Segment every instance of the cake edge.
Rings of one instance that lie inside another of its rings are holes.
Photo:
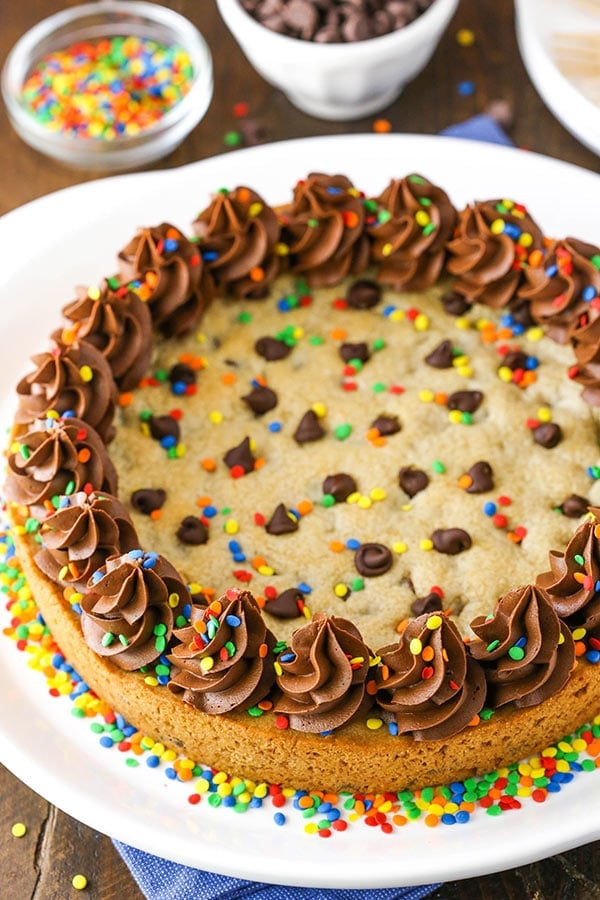
[[[277,729],[274,716],[251,717],[238,711],[226,716],[211,716],[185,703],[166,689],[146,684],[143,674],[123,671],[92,651],[82,639],[78,618],[56,585],[46,583],[35,564],[33,555],[38,546],[30,535],[18,533],[22,523],[17,509],[7,504],[17,555],[36,603],[62,653],[92,690],[139,730],[193,760],[259,782],[268,782],[302,790],[314,790],[316,785],[335,791],[377,793],[436,786],[490,772],[521,760],[560,740],[586,723],[600,705],[600,667],[580,660],[565,687],[539,706],[518,709],[512,704],[495,712],[492,717],[446,740],[416,741],[411,737],[391,734],[385,729],[370,731],[363,722],[354,722],[326,737]]]

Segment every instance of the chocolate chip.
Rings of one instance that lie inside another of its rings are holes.
[[[389,12],[383,9],[374,12],[371,19],[373,32],[375,36],[380,36],[394,30],[394,19]]]
[[[238,122],[237,128],[242,137],[245,146],[257,146],[265,143],[270,140],[269,132],[266,125],[262,122],[256,119],[250,118],[245,118]]]
[[[170,370],[168,375],[169,381],[172,385],[177,383],[181,383],[187,385],[191,385],[196,384],[197,379],[197,375],[194,369],[186,363],[176,363]]]
[[[308,410],[304,415],[299,423],[293,436],[297,443],[301,444],[316,441],[320,439],[325,435],[325,431],[321,425],[319,418],[313,410]]]
[[[271,30],[281,34],[288,34],[293,37],[297,36],[288,31],[285,24],[279,14],[265,17],[258,17],[263,25]]]
[[[348,363],[353,360],[359,360],[364,363],[368,361],[370,357],[370,351],[367,342],[360,342],[358,343],[343,343],[339,348],[339,353],[344,362]]]
[[[282,6],[280,13],[283,22],[292,33],[296,36],[306,40],[311,39],[318,25],[318,13],[313,4],[310,0],[290,0],[287,4]]]
[[[469,549],[472,544],[471,538],[467,532],[460,528],[450,528],[448,529],[437,529],[432,533],[431,538],[435,549],[439,552],[448,555],[455,555]]]
[[[391,567],[393,563],[393,559],[391,551],[383,544],[373,542],[363,544],[357,549],[354,560],[355,566],[359,573],[366,577],[377,577],[386,573]]]
[[[401,426],[397,416],[385,415],[380,415],[372,422],[370,427],[377,430],[381,436],[389,436],[401,431]]]
[[[351,42],[369,39],[373,34],[373,30],[370,25],[369,18],[364,14],[352,12],[342,24],[341,29],[341,33],[345,42]]]
[[[511,318],[513,322],[526,328],[529,328],[537,324],[533,318],[531,311],[531,307],[529,298],[524,298],[522,299],[514,299],[510,304],[509,309]]]
[[[402,467],[399,472],[398,481],[400,486],[405,492],[411,498],[426,488],[429,483],[429,479],[426,473],[419,469],[412,467]]]
[[[579,518],[586,513],[591,504],[589,500],[586,498],[576,494],[572,494],[563,501],[559,508],[564,515],[570,518]]]
[[[290,588],[283,591],[272,600],[268,600],[265,606],[265,611],[278,618],[287,619],[298,618],[303,615],[304,599],[302,592],[295,588]]]
[[[392,18],[393,28],[396,29],[403,27],[410,22],[412,18],[416,15],[417,10],[414,8],[414,4],[410,3],[405,0],[390,0],[387,5],[387,10]]]
[[[271,410],[277,405],[278,400],[277,395],[273,390],[266,386],[258,385],[248,394],[242,397],[242,399],[258,417]]]
[[[454,355],[452,342],[449,340],[442,340],[425,358],[425,362],[432,367],[440,369],[451,368],[453,364]]]
[[[508,351],[502,358],[502,367],[507,367],[513,371],[524,369],[526,368],[528,358],[526,354],[519,350],[514,350],[512,351]]]
[[[535,442],[546,449],[551,449],[557,446],[561,441],[563,436],[561,428],[558,424],[550,422],[544,422],[532,429],[532,432]]]
[[[269,534],[278,535],[295,532],[299,529],[298,520],[294,515],[290,513],[284,504],[280,503],[275,509],[270,519],[266,525],[266,530]]]
[[[188,545],[200,545],[204,544],[208,541],[209,533],[208,528],[201,519],[196,516],[190,515],[183,519],[176,533],[179,540]]]
[[[492,468],[488,462],[483,460],[477,462],[470,467],[467,474],[471,477],[472,481],[471,485],[466,489],[467,493],[476,494],[483,493],[493,489],[494,485]]]
[[[313,41],[317,43],[336,43],[339,32],[337,26],[333,25],[326,25],[326,26],[318,30],[313,37]]]
[[[327,476],[323,482],[322,487],[323,493],[334,497],[336,501],[341,502],[345,501],[349,496],[357,491],[357,484],[354,478],[350,475],[343,473],[339,473],[333,475]]]
[[[416,599],[411,605],[411,611],[415,617],[417,617],[425,613],[429,613],[443,609],[440,595],[437,592],[433,591],[426,595]]]
[[[373,281],[368,279],[361,279],[354,282],[349,288],[346,295],[346,301],[349,308],[363,310],[372,308],[378,304],[381,299],[381,289],[380,285]]]
[[[179,422],[170,415],[163,415],[161,416],[152,416],[148,421],[151,436],[156,440],[161,441],[165,438],[169,437],[174,439],[175,443],[179,443],[180,433],[180,429]]]
[[[336,43],[363,40],[389,33],[405,26],[415,19],[431,4],[432,0],[239,0],[246,11],[266,27],[290,37],[321,42],[327,41]]]
[[[483,400],[483,393],[475,390],[461,390],[451,394],[448,398],[447,403],[447,408],[451,410],[458,410],[462,412],[474,413],[480,406]]]
[[[250,448],[250,441],[249,437],[245,437],[241,443],[226,452],[223,458],[227,466],[231,469],[237,466],[241,466],[245,473],[253,472],[255,459]]]
[[[465,314],[471,307],[471,305],[464,296],[454,291],[450,291],[443,295],[441,299],[442,305],[447,314],[459,317]]]
[[[258,339],[254,346],[256,353],[268,361],[277,361],[285,358],[292,352],[292,347],[282,340],[267,336]]]
[[[136,490],[132,493],[130,499],[133,507],[139,512],[145,515],[149,515],[163,506],[167,497],[166,491],[161,488],[155,489],[148,488]]]

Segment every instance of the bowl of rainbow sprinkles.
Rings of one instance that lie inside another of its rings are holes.
[[[36,150],[74,167],[110,172],[126,170],[153,162],[173,151],[205,115],[213,95],[213,71],[211,53],[203,37],[187,19],[168,8],[134,0],[105,0],[67,9],[41,21],[18,40],[7,59],[2,72],[2,92],[11,123],[21,138]]]

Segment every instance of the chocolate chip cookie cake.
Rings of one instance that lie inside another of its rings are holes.
[[[296,184],[290,200],[273,209],[249,186],[217,191],[186,234],[170,223],[142,228],[118,254],[114,272],[98,286],[79,288],[29,375],[21,379],[3,489],[19,555],[37,602],[62,651],[89,685],[140,729],[196,760],[252,778],[296,787],[386,791],[444,783],[514,761],[572,731],[600,710],[600,479],[596,409],[600,404],[600,249],[576,238],[548,238],[523,204],[506,198],[477,201],[458,211],[443,189],[417,174],[392,180],[379,196],[367,197],[344,176],[313,173]]]

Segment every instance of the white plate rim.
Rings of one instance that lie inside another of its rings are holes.
[[[600,837],[600,816],[587,797],[600,786],[600,771],[583,775],[541,807],[529,802],[520,812],[493,819],[480,815],[466,826],[427,828],[420,822],[387,836],[358,824],[327,842],[305,834],[292,812],[284,829],[272,824],[272,809],[240,815],[210,808],[206,802],[192,808],[185,803],[185,787],[174,785],[156,771],[126,769],[119,757],[100,749],[78,722],[71,719],[67,702],[46,698],[39,674],[30,671],[7,639],[0,642],[0,657],[8,664],[0,700],[0,759],[11,771],[48,800],[91,827],[138,848],[189,865],[253,880],[313,887],[368,888],[417,884],[486,874],[542,858]],[[10,326],[41,306],[33,288],[45,281],[31,264],[31,245],[22,242],[35,233],[35,256],[50,267],[47,306],[27,332],[27,344],[15,340],[17,359],[40,348],[28,346],[34,334],[47,335],[47,318],[54,322],[72,287],[71,272],[61,274],[62,261],[52,269],[56,245],[65,242],[83,258],[74,267],[91,264],[107,241],[115,253],[115,217],[125,233],[136,224],[149,224],[185,208],[187,219],[173,221],[185,228],[197,211],[190,206],[189,180],[197,179],[210,191],[234,179],[262,190],[269,202],[281,202],[281,183],[289,193],[294,179],[314,170],[347,171],[359,186],[373,192],[384,187],[389,177],[419,171],[445,187],[456,204],[492,196],[506,196],[511,185],[521,190],[512,194],[528,204],[545,229],[565,223],[576,236],[598,242],[597,223],[591,210],[600,206],[600,180],[587,170],[522,151],[448,138],[408,135],[344,135],[285,142],[229,153],[179,169],[121,176],[80,185],[45,197],[0,218],[0,246],[10,247],[8,271],[4,272],[4,291],[22,296],[22,305],[0,307],[0,325]],[[556,184],[560,201],[583,189],[590,207],[584,216],[549,208],[546,185]],[[138,221],[131,203],[146,191],[148,206],[159,213]],[[65,728],[77,752],[70,755],[61,743]],[[5,410],[11,405],[12,380],[1,393]],[[260,855],[246,844],[249,829],[260,844]],[[284,179],[274,177],[275,166],[284,167]],[[24,704],[32,715],[18,715]],[[4,372],[17,371],[9,362]]]

